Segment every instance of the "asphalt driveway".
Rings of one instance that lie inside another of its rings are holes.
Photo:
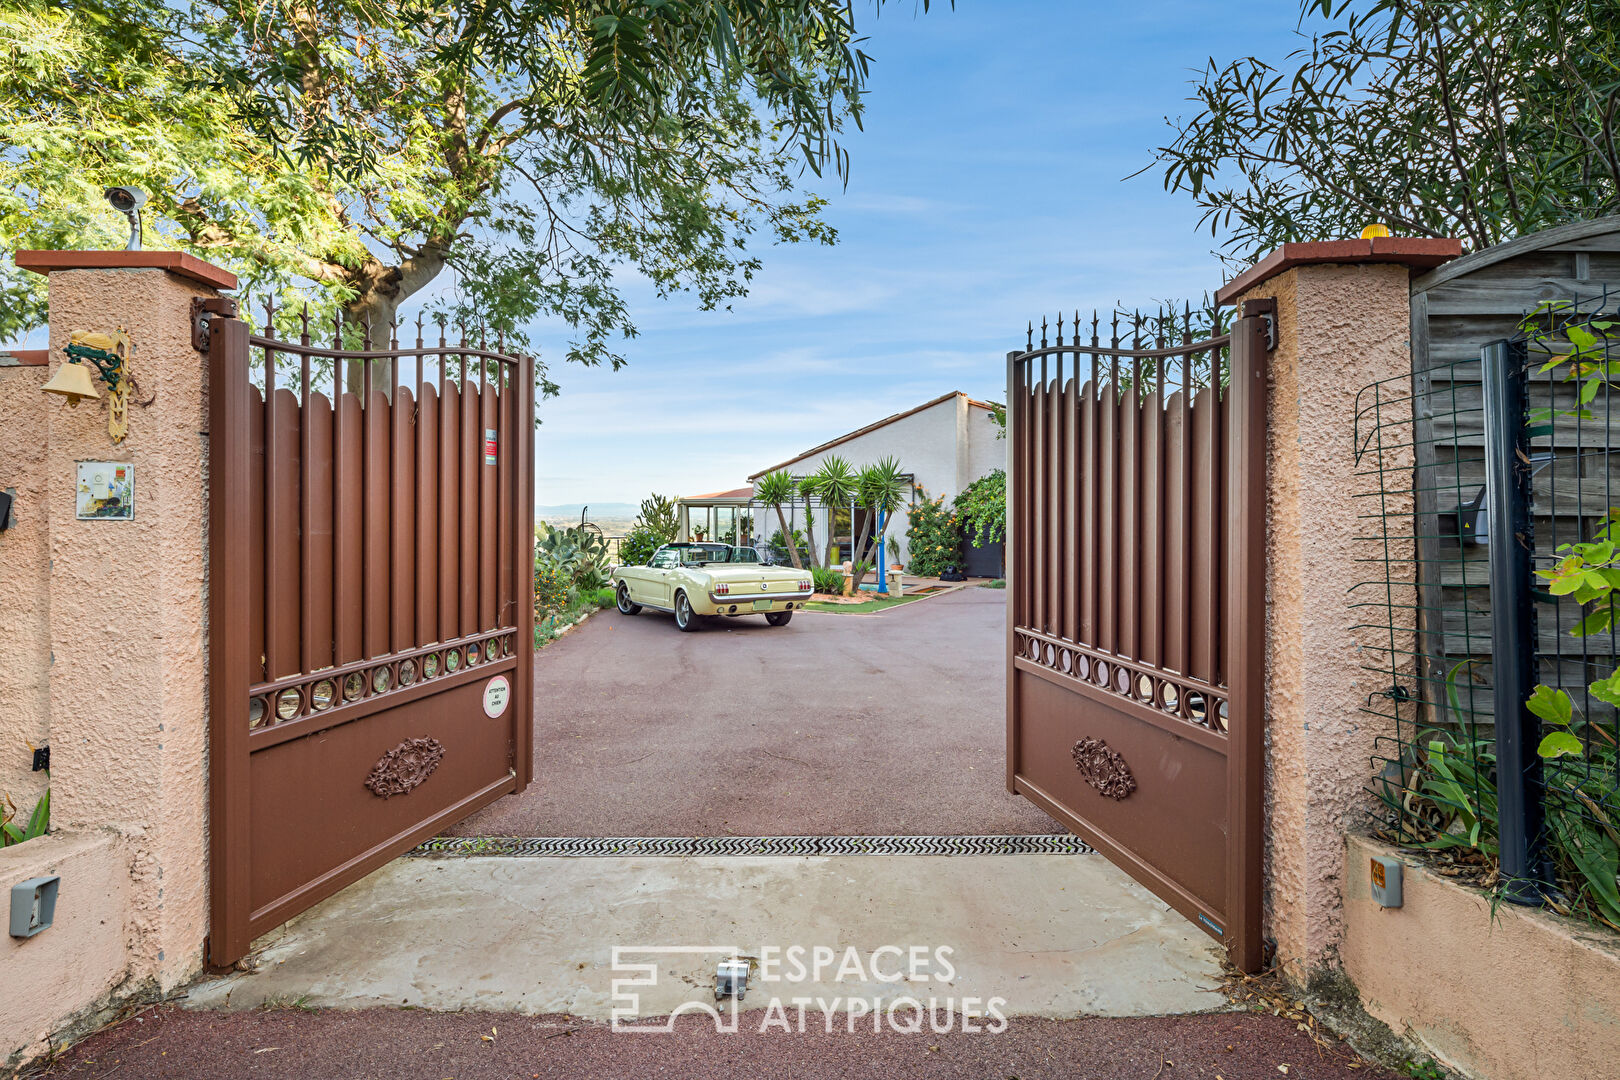
[[[680,634],[667,614],[602,612],[536,655],[536,781],[525,794],[503,799],[450,831],[462,835],[513,836],[939,835],[1054,833],[1062,827],[1004,788],[1004,592],[972,587],[867,616],[799,613],[788,627],[772,628],[757,618],[715,620],[698,633]]]

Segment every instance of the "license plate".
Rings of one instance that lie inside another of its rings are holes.
[[[767,599],[760,599],[753,602],[753,606],[755,610],[769,610],[771,603],[771,601]]]

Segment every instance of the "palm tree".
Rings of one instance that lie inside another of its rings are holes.
[[[858,505],[881,515],[882,526],[873,540],[878,546],[883,543],[887,528],[897,510],[905,504],[907,481],[898,461],[892,457],[887,457],[874,464],[863,467],[858,474],[856,496]],[[866,549],[871,523],[870,514],[863,528],[860,540],[854,551],[862,553]],[[853,584],[853,591],[858,592],[865,575],[863,570]]]
[[[824,458],[816,472],[806,478],[802,485],[808,494],[812,493],[819,498],[823,506],[829,508],[829,529],[835,517],[835,508],[849,507],[856,494],[857,476],[848,460],[834,454]],[[812,550],[814,550],[814,541],[812,536]]]
[[[820,561],[818,557],[814,531],[815,521],[812,502],[816,493],[815,476],[808,476],[799,481],[798,490],[805,500],[806,531],[807,545],[810,563],[813,568],[820,568]]]
[[[780,524],[780,531],[788,546],[791,562],[795,569],[803,569],[803,565],[783,511],[783,505],[791,503],[797,498],[798,492],[797,484],[786,470],[778,470],[761,477],[756,487],[756,498],[765,504],[775,508]]]

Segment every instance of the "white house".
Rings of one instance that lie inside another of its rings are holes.
[[[828,455],[842,456],[856,469],[891,456],[911,478],[910,502],[942,496],[949,501],[975,480],[1006,464],[1006,442],[998,437],[994,406],[954,391],[821,444],[788,460],[758,470],[748,478],[750,487],[681,499],[683,539],[695,539],[699,531],[711,539],[725,539],[742,521],[745,534],[764,542],[780,529],[775,509],[752,500],[753,487],[765,474],[785,469],[798,480],[814,472]],[[800,504],[783,508],[791,529],[805,529],[807,508],[814,520],[812,540],[825,561],[836,564],[849,556],[851,508]],[[908,556],[904,510],[888,526],[887,535],[898,539],[903,562]],[[866,510],[855,511],[856,535],[865,523]]]

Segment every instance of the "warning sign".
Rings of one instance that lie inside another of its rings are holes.
[[[505,712],[510,698],[510,683],[504,675],[497,675],[486,684],[483,696],[483,705],[486,715],[491,718],[497,718]]]
[[[493,429],[486,429],[484,443],[484,465],[497,465],[497,431]]]

